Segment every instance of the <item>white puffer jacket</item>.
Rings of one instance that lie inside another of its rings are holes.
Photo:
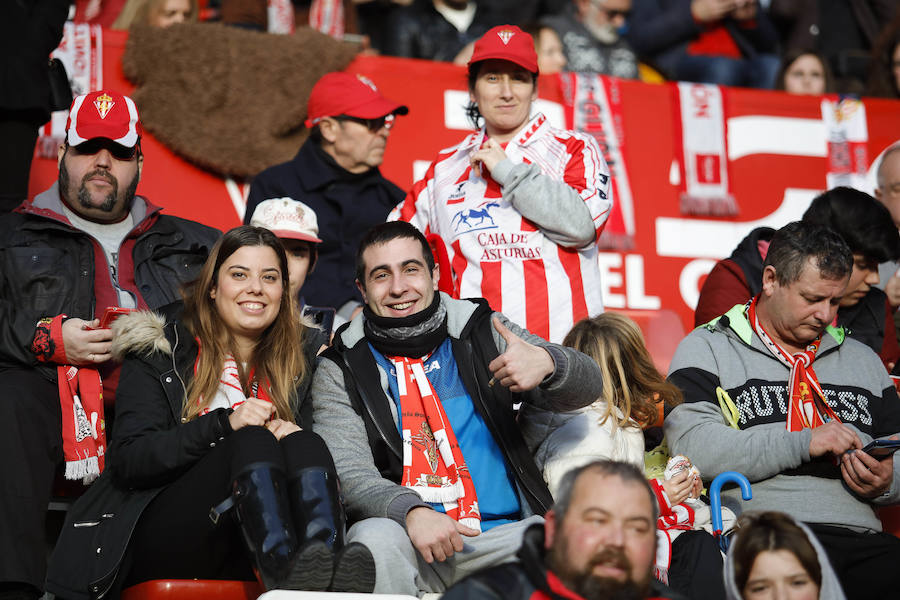
[[[616,426],[613,415],[601,424],[606,405],[605,401],[597,400],[592,404],[579,410],[566,412],[550,412],[526,404],[522,406],[519,418],[520,429],[549,488],[554,497],[561,478],[570,469],[601,459],[607,459],[631,463],[644,472],[644,439],[642,431],[637,424],[627,427]],[[614,409],[616,417],[621,418],[621,411]]]

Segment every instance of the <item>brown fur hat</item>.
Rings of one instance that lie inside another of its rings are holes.
[[[340,42],[309,28],[301,28],[292,36],[261,33],[215,24],[183,24],[163,29],[144,26],[132,27],[122,62],[125,75],[138,87],[133,93],[144,127],[174,152],[206,169],[224,175],[251,177],[267,167],[289,160],[294,156],[309,132],[303,127],[309,94],[316,81],[325,73],[345,68],[358,51],[359,46]]]

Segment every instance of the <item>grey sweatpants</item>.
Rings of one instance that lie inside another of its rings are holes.
[[[524,530],[532,524],[543,523],[543,517],[534,515],[518,522],[497,526],[474,537],[463,537],[464,549],[442,562],[427,563],[413,546],[404,528],[395,521],[385,518],[371,518],[358,522],[351,527],[347,535],[347,542],[358,542],[368,547],[374,558],[376,566],[376,581],[374,594],[401,594],[420,596],[425,593],[441,593],[457,581],[478,570],[514,560],[521,545]]]

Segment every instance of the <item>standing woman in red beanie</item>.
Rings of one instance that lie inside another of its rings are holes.
[[[454,297],[484,297],[496,309],[536,334],[558,344],[576,321],[602,312],[597,242],[612,205],[609,190],[609,171],[595,140],[585,134],[553,128],[544,115],[531,111],[537,95],[538,65],[532,37],[515,26],[505,25],[491,29],[475,43],[473,55],[468,65],[469,118],[479,130],[467,136],[458,146],[441,151],[424,176],[388,218],[407,220],[427,234],[439,234],[448,252]]]

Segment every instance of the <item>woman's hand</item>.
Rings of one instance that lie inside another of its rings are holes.
[[[478,176],[482,177],[482,164],[490,172],[498,163],[507,158],[507,156],[499,143],[491,138],[487,138],[480,148],[470,155],[470,161],[473,169]]]
[[[276,418],[266,423],[266,427],[279,441],[289,434],[302,430],[299,426],[291,422]]]
[[[248,397],[246,401],[238,406],[229,416],[229,420],[232,430],[236,431],[245,426],[264,426],[275,411],[275,406],[270,402],[253,397]]]

